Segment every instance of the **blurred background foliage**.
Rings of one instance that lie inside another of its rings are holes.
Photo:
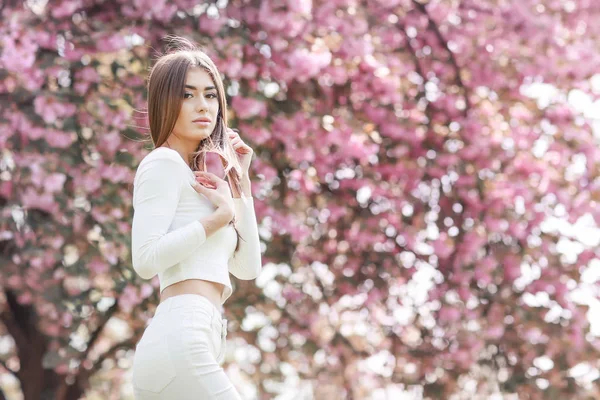
[[[255,151],[251,174],[263,248],[263,272],[255,282],[234,281],[235,292],[225,305],[230,334],[225,370],[246,399],[598,399],[600,327],[590,324],[598,313],[599,175],[598,122],[600,9],[594,1],[467,0],[314,0],[173,0],[0,0],[0,204],[2,208],[0,223],[0,384],[7,399],[132,399],[130,369],[134,348],[158,303],[158,282],[136,278],[130,263],[131,188],[136,166],[150,148],[144,111],[146,72],[164,48],[166,34],[182,35],[203,45],[225,78],[232,125]]]

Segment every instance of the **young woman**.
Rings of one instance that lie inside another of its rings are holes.
[[[236,132],[227,128],[227,109],[223,83],[215,65],[207,55],[185,39],[175,38],[175,49],[159,58],[150,73],[148,81],[148,117],[154,148],[140,163],[135,176],[133,193],[132,254],[133,268],[141,278],[149,279],[159,274],[161,300],[153,318],[136,347],[133,368],[133,383],[136,400],[174,399],[241,399],[220,365],[224,361],[227,327],[227,320],[222,317],[222,305],[232,293],[229,273],[243,280],[256,279],[261,269],[260,244],[248,172],[253,153]],[[227,180],[206,171],[206,154],[208,150],[220,154]]]

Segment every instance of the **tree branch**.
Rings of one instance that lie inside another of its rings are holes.
[[[427,10],[426,5],[413,0],[413,3],[417,9],[423,13],[428,18],[428,24],[437,38],[441,46],[447,51],[449,60],[455,71],[455,76],[456,84],[463,90],[465,103],[465,108],[463,112],[464,117],[466,118],[471,107],[468,90],[461,77],[461,70],[454,54],[449,48],[446,40],[443,36],[438,26],[429,14]]]
[[[15,378],[19,379],[17,373],[18,372],[11,369],[11,368],[7,366],[6,362],[4,360],[0,360],[0,366],[1,366],[8,372],[12,374]],[[2,399],[1,395],[0,397],[0,400]],[[0,392],[1,394],[1,390],[0,388]]]
[[[87,357],[90,351],[99,337],[106,324],[117,310],[118,308],[118,299],[107,311],[103,322],[97,327],[95,331],[91,334],[90,339],[86,348],[80,359],[80,362],[83,362]]]
[[[111,357],[120,349],[129,349],[135,346],[135,341],[132,339],[136,336],[132,336],[132,337],[122,342],[120,342],[112,346],[104,353],[97,359],[93,366],[90,370],[90,373],[94,373],[99,370],[103,361]]]
[[[11,290],[5,290],[5,297],[6,295],[8,309],[3,310],[0,314],[0,319],[5,326],[9,334],[13,337],[18,349],[25,350],[28,346],[28,340],[29,336],[26,327],[19,321],[22,321],[19,312],[19,308],[24,308],[19,305],[14,294]]]

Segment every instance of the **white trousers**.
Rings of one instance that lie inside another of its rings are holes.
[[[220,311],[204,296],[192,294],[185,294],[168,298],[159,304],[153,318],[136,347],[133,364],[133,385],[135,400],[190,400],[194,399],[219,400],[242,400],[221,366],[225,355],[227,328],[227,320],[223,318]]]

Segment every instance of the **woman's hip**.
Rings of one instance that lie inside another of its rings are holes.
[[[201,296],[190,295],[187,299],[180,296],[173,297],[160,304],[154,317],[136,347],[133,366],[133,383],[137,398],[152,399],[163,399],[167,394],[173,398],[184,398],[180,392],[173,392],[173,387],[195,387],[209,398],[208,394],[229,390],[232,386],[221,367],[225,355],[227,322],[208,300],[204,301],[196,298]]]

